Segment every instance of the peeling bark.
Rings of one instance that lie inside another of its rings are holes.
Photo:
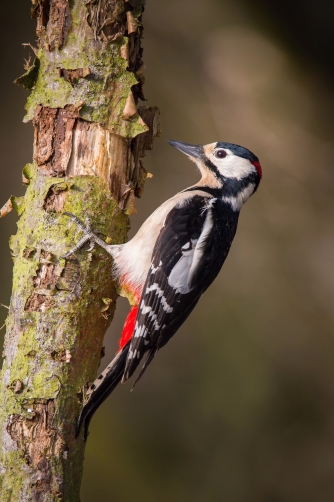
[[[126,21],[125,2],[117,0],[89,0],[86,4],[87,8],[87,20],[94,32],[95,39],[99,38],[103,40],[111,42],[124,35],[127,30]]]
[[[101,248],[66,259],[61,258],[78,238],[79,232],[63,215],[63,211],[70,211],[83,218],[86,211],[103,238],[109,235],[114,243],[124,243],[129,225],[128,215],[135,212],[135,197],[141,197],[147,175],[142,160],[159,130],[157,108],[138,106],[138,100],[143,97],[143,64],[141,46],[143,0],[33,0],[32,16],[36,18],[39,45],[33,65],[17,82],[32,90],[28,99],[26,120],[32,120],[34,127],[33,163],[25,165],[22,178],[27,187],[25,197],[11,197],[0,212],[2,217],[14,207],[20,216],[17,234],[11,238],[10,245],[14,263],[12,299],[8,316],[0,394],[0,499],[6,501],[55,501],[78,502],[84,450],[83,440],[74,438],[74,425],[81,407],[85,388],[95,377],[103,351],[103,336],[112,319],[118,294],[117,285],[113,283],[111,259]]]

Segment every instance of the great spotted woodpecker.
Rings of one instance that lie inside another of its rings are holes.
[[[121,245],[108,245],[91,231],[88,218],[86,225],[70,213],[65,213],[84,231],[84,237],[65,257],[77,251],[84,243],[98,244],[113,256],[115,272],[120,288],[133,298],[133,305],[125,323],[120,342],[120,351],[87,392],[87,399],[78,421],[77,436],[84,422],[86,438],[89,423],[95,411],[119,383],[123,383],[131,377],[145,354],[145,361],[135,383],[139,380],[160,348],[166,344],[184,322],[196,305],[201,296],[217,276],[227,256],[236,232],[240,208],[257,189],[262,176],[262,169],[258,158],[246,148],[231,143],[217,142],[203,146],[197,146],[170,140],[171,145],[184,153],[195,162],[202,176],[199,182],[172,197],[155,210],[129,242]]]

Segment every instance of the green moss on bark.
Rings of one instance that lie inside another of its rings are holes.
[[[158,127],[152,125],[152,134],[138,141],[130,139],[148,130],[136,110],[135,101],[142,95],[141,87],[134,72],[142,66],[140,43],[140,16],[144,1],[139,0],[128,2],[133,11],[130,25],[126,25],[125,0],[111,0],[107,7],[112,10],[117,5],[115,24],[104,31],[106,11],[99,4],[90,4],[91,14],[99,10],[92,27],[88,24],[88,4],[83,0],[57,0],[57,2],[37,2],[33,12],[38,18],[39,51],[34,66],[17,82],[33,89],[28,99],[26,120],[34,119],[35,134],[34,155],[35,163],[27,164],[22,171],[27,190],[25,196],[11,199],[11,204],[20,216],[17,233],[9,240],[14,263],[12,299],[6,324],[6,335],[0,389],[0,501],[78,502],[83,461],[84,445],[82,438],[74,439],[75,422],[81,409],[85,387],[94,380],[99,365],[104,334],[113,316],[118,294],[123,294],[133,301],[128,292],[118,291],[112,273],[112,258],[99,246],[87,253],[87,248],[66,259],[61,257],[81,238],[81,231],[62,213],[71,212],[83,220],[88,213],[93,227],[105,238],[109,236],[112,243],[123,243],[127,238],[129,220],[126,214],[134,205],[123,198],[129,186],[136,186],[139,161],[157,133]],[[155,124],[153,109],[147,109],[148,123]],[[100,143],[95,139],[101,132],[106,139]],[[94,172],[95,176],[77,176],[84,172]],[[74,154],[80,161],[69,166]],[[81,168],[87,157],[89,169]],[[90,154],[93,149],[94,161],[92,169]],[[107,164],[114,153],[113,164]],[[133,51],[129,56],[129,44]]]
[[[81,474],[81,461],[75,455],[83,455],[83,446],[74,442],[74,423],[68,424],[62,420],[64,416],[77,416],[81,407],[83,389],[86,383],[94,379],[99,365],[102,342],[102,334],[107,328],[114,311],[117,295],[112,279],[112,265],[110,257],[102,250],[97,248],[88,253],[84,250],[78,252],[78,256],[65,260],[60,257],[80,238],[80,231],[63,213],[49,212],[44,209],[45,201],[50,188],[58,181],[40,174],[30,166],[29,170],[30,182],[21,207],[22,211],[17,234],[11,238],[11,248],[14,260],[13,295],[7,323],[7,332],[0,403],[0,421],[5,424],[7,415],[14,415],[29,423],[39,400],[53,400],[57,410],[52,423],[64,445],[53,458],[60,463],[59,472],[66,478],[67,465],[76,461],[79,471],[72,473],[76,481],[68,480],[73,486],[72,496],[69,491],[67,501],[75,501]],[[63,211],[71,211],[83,219],[85,212],[92,215],[92,224],[105,236],[110,236],[114,243],[125,242],[129,223],[127,215],[118,212],[118,208],[104,181],[92,176],[82,176],[59,182],[67,187]],[[3,452],[0,473],[2,484],[2,500],[20,500],[18,495],[24,484],[24,479],[15,478],[15,482],[21,489],[13,488],[12,470],[13,454],[24,472],[29,472],[31,459],[13,450],[16,439],[7,434],[8,445],[1,444]],[[41,267],[49,267],[47,280],[38,284]],[[49,500],[58,500],[55,493]],[[110,301],[106,309],[106,297]],[[13,339],[16,348],[13,352]]]
[[[127,70],[129,62],[121,56],[122,49],[128,42],[128,37],[122,37],[115,42],[102,44],[103,50],[101,50],[101,41],[94,41],[94,34],[87,22],[85,12],[80,2],[76,2],[71,12],[71,23],[64,48],[60,51],[56,49],[51,52],[41,48],[38,53],[39,66],[37,79],[34,88],[27,101],[25,121],[32,120],[37,107],[41,105],[52,108],[63,108],[67,105],[72,105],[78,109],[81,117],[88,121],[100,123],[113,132],[122,136],[131,138],[149,130],[137,113],[125,120],[121,116],[132,87],[139,82],[134,73]],[[85,69],[90,72],[86,77],[77,79],[74,86],[61,75],[63,69],[68,70]]]

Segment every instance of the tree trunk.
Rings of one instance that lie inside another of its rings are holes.
[[[94,228],[114,243],[124,242],[129,228],[128,215],[135,211],[134,197],[141,195],[147,174],[140,160],[157,133],[158,112],[156,108],[137,107],[138,99],[142,98],[143,68],[140,40],[142,31],[141,16],[145,0],[33,0],[32,15],[37,18],[38,47],[33,64],[17,82],[30,89],[25,120],[32,120],[34,125],[34,161],[23,168],[23,180],[27,187],[26,195],[19,199],[12,197],[1,216],[14,206],[20,215],[17,234],[11,238],[10,245],[14,261],[13,288],[5,341],[0,400],[0,479],[1,501],[59,501],[78,502],[83,463],[84,445],[82,437],[75,441],[75,423],[82,406],[84,390],[95,378],[100,361],[104,334],[112,319],[118,292],[113,280],[111,258],[101,249],[79,251],[75,257],[61,258],[80,238],[80,232],[62,212],[69,211],[84,219],[85,211],[90,217]]]

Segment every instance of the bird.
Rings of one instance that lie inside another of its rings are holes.
[[[134,385],[138,382],[157,353],[173,336],[188,317],[205,291],[215,279],[225,261],[236,233],[240,211],[243,205],[257,189],[262,177],[262,168],[258,157],[245,147],[228,142],[216,142],[204,145],[196,145],[170,140],[170,144],[185,155],[197,165],[201,178],[197,183],[183,190],[160,205],[146,220],[133,238],[124,244],[107,244],[93,232],[87,214],[85,223],[71,213],[63,213],[75,222],[85,235],[63,258],[69,257],[89,241],[92,247],[97,244],[103,247],[113,258],[115,278],[120,288],[132,297],[132,306],[124,325],[119,350],[115,357],[87,391],[86,400],[77,422],[76,435],[77,438],[84,423],[84,438],[87,438],[89,424],[93,414],[119,383],[125,383],[133,374],[145,355],[145,360]]]

